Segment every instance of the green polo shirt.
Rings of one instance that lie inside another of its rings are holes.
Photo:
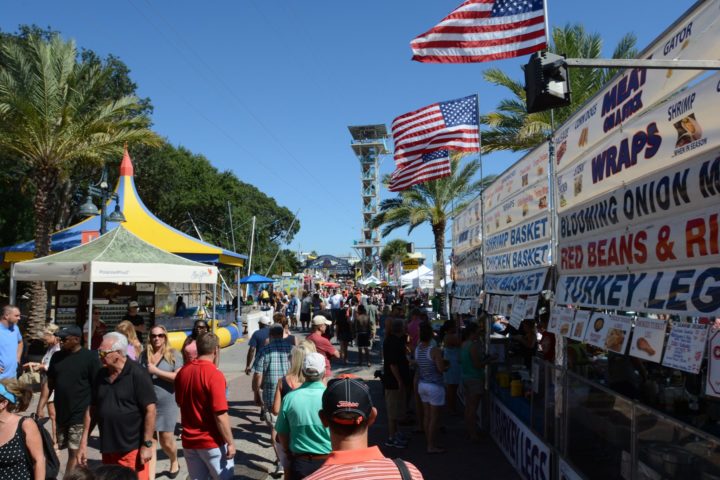
[[[275,426],[276,432],[288,435],[290,439],[290,450],[297,454],[314,454],[319,455],[328,454],[332,451],[329,432],[322,424],[318,413],[322,406],[322,396],[326,386],[321,381],[307,382],[295,390],[287,394],[283,400],[281,409]]]

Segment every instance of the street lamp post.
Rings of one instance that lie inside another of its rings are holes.
[[[100,215],[100,236],[107,232],[107,221],[121,223],[126,221],[125,217],[120,208],[118,194],[110,190],[107,181],[107,168],[103,167],[102,175],[100,181],[97,185],[92,185],[88,186],[86,200],[84,204],[79,207],[78,214],[85,217],[89,216]],[[106,216],[106,204],[111,199],[116,201],[115,210]],[[99,210],[93,202],[93,197],[99,198],[102,204]]]

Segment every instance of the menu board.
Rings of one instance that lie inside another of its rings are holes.
[[[515,328],[519,328],[522,321],[525,317],[526,308],[525,310],[526,299],[516,298],[513,306],[511,315],[509,319],[509,324]]]
[[[574,315],[575,311],[569,308],[554,306],[552,309],[548,327],[548,331],[552,333],[568,336],[572,329]]]
[[[624,354],[626,350],[632,327],[632,317],[614,315],[597,312],[592,315],[586,331],[585,342],[598,347],[620,354]]]
[[[629,354],[640,359],[660,363],[662,355],[662,351],[665,341],[665,333],[667,325],[666,321],[656,319],[636,317],[633,336],[630,348]]]
[[[504,295],[506,296],[500,296],[500,300],[498,310],[498,314],[509,318],[512,310],[512,299],[513,297]]]
[[[582,342],[584,340],[586,331],[590,317],[592,312],[588,310],[577,310],[575,314],[574,325],[571,333],[569,336],[571,339]]]
[[[488,312],[494,315],[498,313],[498,305],[500,297],[497,295],[488,295],[489,297],[487,311],[488,309]]]
[[[524,319],[535,319],[535,314],[537,310],[537,306],[539,299],[539,295],[528,296],[525,300],[524,307]]]
[[[695,374],[699,372],[703,358],[707,341],[708,325],[673,323],[669,336],[664,356],[662,362],[663,366],[680,370]]]

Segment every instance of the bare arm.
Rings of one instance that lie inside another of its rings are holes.
[[[145,412],[143,430],[143,441],[152,441],[156,423],[156,403],[150,403],[145,408]],[[152,459],[153,447],[147,447],[143,445],[140,450],[141,462],[146,463]]]
[[[45,479],[45,472],[46,468],[41,436],[36,423],[33,421],[23,421],[22,426],[23,432],[25,436],[25,444],[28,451],[33,462],[33,479]]]
[[[250,347],[247,354],[246,363],[246,367],[245,371],[246,375],[250,375],[251,368],[255,353],[255,349],[254,347]]]
[[[18,342],[17,351],[17,363],[20,364],[21,362],[22,355],[24,346],[22,340]]]
[[[236,451],[233,438],[232,433],[229,422],[229,417],[227,411],[220,413],[216,413],[216,423],[220,434],[227,445],[227,452],[226,456],[229,460],[234,457]]]
[[[289,435],[284,433],[277,433],[277,439],[278,441],[281,445],[284,451],[289,454],[290,452],[290,448]]]
[[[78,451],[76,455],[78,464],[86,466],[87,464],[87,447],[89,435],[94,428],[96,423],[95,416],[95,406],[89,406],[85,412],[83,423],[83,432]]]
[[[395,378],[399,388],[403,388],[404,386],[399,369],[398,365],[394,364],[390,364],[390,369],[392,373]]]
[[[282,402],[281,391],[282,382],[282,378],[279,380],[275,390],[274,398],[272,407],[272,411],[273,415],[278,415],[281,407]]]
[[[438,371],[443,373],[447,369],[445,365],[441,350],[437,347],[431,348],[431,357],[433,360]]]

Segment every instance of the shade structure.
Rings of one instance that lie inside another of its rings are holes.
[[[274,283],[275,280],[256,273],[252,273],[252,274],[243,278],[238,282],[241,284],[247,284],[268,283]]]
[[[376,286],[380,284],[380,280],[376,277],[372,275],[364,279],[359,280],[358,283],[359,283],[364,286]]]
[[[95,240],[80,246],[48,256],[15,264],[13,270],[14,280],[27,281],[126,282],[164,282],[216,284],[218,272],[216,267],[193,261],[165,251],[146,242],[121,225]]]
[[[139,196],[134,181],[134,167],[126,149],[120,167],[120,175],[115,190],[119,201],[109,200],[106,206],[106,212],[113,212],[117,204],[127,220],[121,224],[108,222],[106,227],[109,231],[121,225],[126,229],[147,242],[161,249],[195,261],[237,267],[244,265],[247,256],[221,248],[188,235],[168,225],[155,216],[145,205]],[[100,227],[100,216],[93,216],[56,233],[51,236],[51,252],[56,253],[72,248],[87,242],[89,238],[97,237]],[[0,255],[4,264],[33,259],[34,241],[29,241],[8,247],[0,248]]]

